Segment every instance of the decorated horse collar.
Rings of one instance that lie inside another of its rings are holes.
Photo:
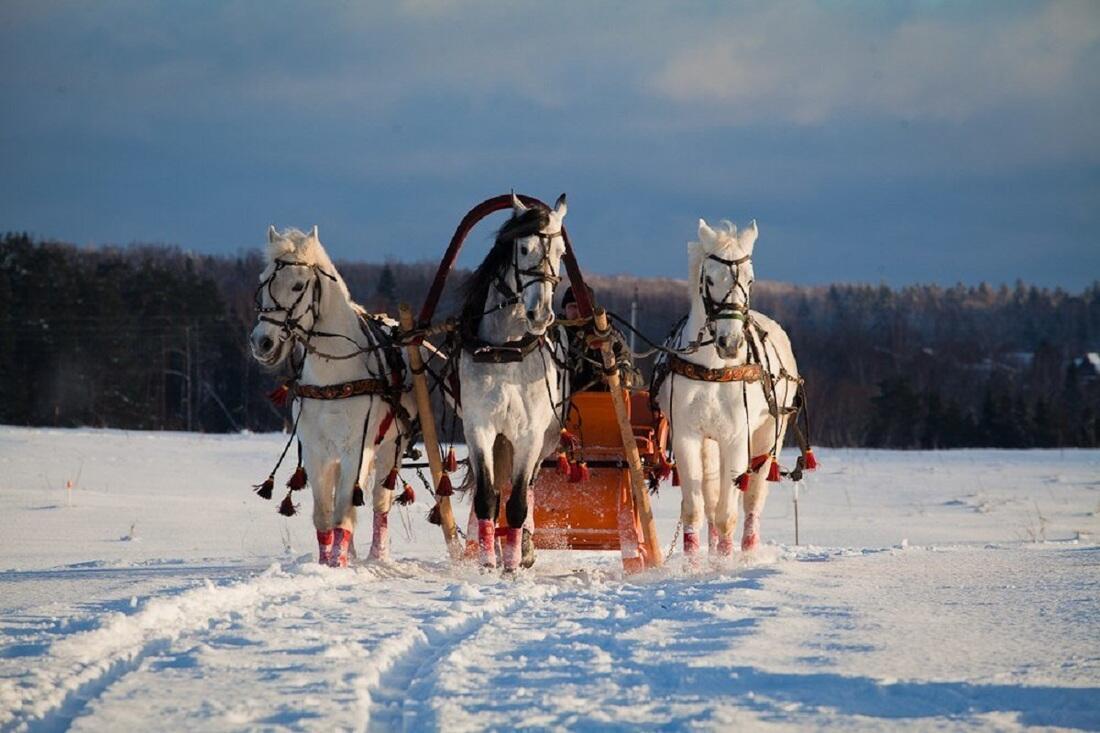
[[[763,371],[761,364],[746,364],[720,368],[708,368],[686,360],[676,355],[670,355],[668,365],[672,373],[697,381],[714,382],[727,382],[740,381],[751,383],[762,379]]]
[[[391,393],[394,389],[387,379],[381,378],[364,378],[343,383],[328,385],[318,385],[296,384],[288,385],[291,393],[296,397],[319,400],[333,400],[365,395],[379,395]]]

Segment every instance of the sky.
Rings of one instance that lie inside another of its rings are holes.
[[[0,6],[0,229],[85,244],[162,242],[198,252],[231,254],[262,246],[268,225],[319,228],[321,241],[337,260],[437,261],[463,213],[483,199],[513,189],[548,201],[568,192],[567,225],[582,268],[599,273],[684,277],[698,218],[760,224],[754,266],[759,278],[800,283],[1032,283],[1078,290],[1100,278],[1100,2],[730,2],[310,2],[71,2],[5,0]],[[460,264],[477,264],[489,241],[492,221],[473,233]]]

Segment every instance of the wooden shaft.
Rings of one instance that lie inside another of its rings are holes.
[[[413,388],[431,474],[434,486],[438,487],[443,473],[442,459],[431,401],[419,344],[413,342],[406,347],[412,374]],[[462,548],[458,540],[455,520],[449,496],[436,496],[444,539],[452,560],[461,558]],[[399,307],[400,324],[404,331],[410,331],[413,327],[412,311],[409,305],[402,303]]]
[[[799,513],[798,490],[798,483],[795,484],[793,501],[794,511],[795,539],[795,544],[797,547],[800,543],[799,538]]]
[[[606,375],[605,380],[610,392],[630,473],[632,494],[643,534],[643,542],[645,546],[648,563],[651,567],[660,566],[663,560],[640,457],[630,421],[627,405],[624,398],[615,356],[610,338],[603,338],[600,347]],[[593,312],[594,323],[597,336],[610,333],[605,309],[596,307]]]

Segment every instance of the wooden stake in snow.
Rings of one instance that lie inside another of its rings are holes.
[[[793,497],[794,512],[795,534],[795,545],[798,546],[800,544],[799,539],[799,514],[798,505],[799,489],[801,482],[799,481],[794,482]]]

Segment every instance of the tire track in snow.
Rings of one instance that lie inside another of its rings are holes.
[[[273,566],[259,576],[223,588],[209,581],[203,586],[170,598],[154,598],[137,614],[117,616],[97,629],[76,634],[54,643],[28,678],[6,682],[0,693],[0,729],[42,731],[64,730],[93,701],[124,676],[137,669],[145,659],[168,649],[173,642],[186,633],[201,629],[215,619],[272,600],[351,582],[353,577],[304,566],[305,572],[289,573],[278,566]]]
[[[555,592],[553,587],[503,583],[493,588],[500,595],[486,602],[484,591],[463,582],[451,588],[451,598],[456,604],[455,611],[436,621],[408,631],[379,645],[373,657],[371,668],[357,680],[361,719],[357,730],[419,730],[429,726],[420,718],[424,701],[430,699],[436,675],[434,671],[441,661],[450,656],[492,622]]]

